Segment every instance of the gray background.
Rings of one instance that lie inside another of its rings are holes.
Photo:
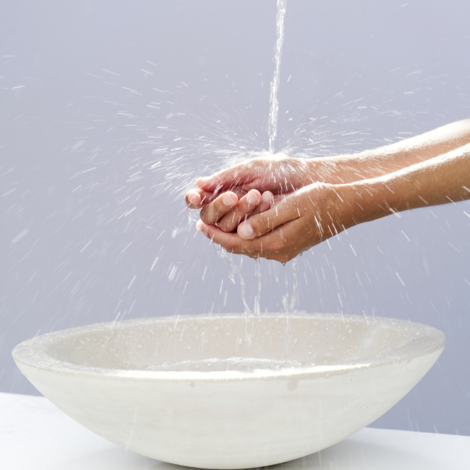
[[[38,334],[89,323],[144,316],[243,310],[239,281],[230,282],[230,265],[195,229],[180,197],[197,176],[217,170],[250,150],[266,148],[270,81],[272,76],[276,5],[274,1],[122,2],[2,1],[0,9],[0,273],[0,391],[20,393],[37,393],[14,366],[9,353],[16,343]],[[279,148],[289,143],[291,154],[330,155],[375,147],[470,116],[469,0],[441,1],[419,0],[378,2],[373,0],[323,2],[295,0],[287,2],[280,96]],[[297,310],[389,316],[427,323],[445,331],[449,343],[437,365],[408,396],[373,425],[383,427],[470,435],[470,245],[470,205],[459,203],[390,217],[355,228],[309,251],[298,260]],[[295,280],[290,267],[262,261],[261,310],[279,311]],[[256,292],[255,261],[245,259],[241,268],[251,306]]]

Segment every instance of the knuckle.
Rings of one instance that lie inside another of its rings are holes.
[[[231,227],[227,224],[216,224],[218,228],[220,228],[223,232],[227,233],[231,233],[232,231]]]
[[[235,228],[239,225],[241,221],[244,217],[244,214],[240,214],[239,211],[233,211],[228,218],[232,227]]]
[[[203,222],[207,224],[210,224],[211,220],[210,219],[210,206],[206,206],[201,210],[200,215],[200,217]]]
[[[224,218],[224,219],[218,221],[215,225],[221,230],[226,233],[231,231],[230,228],[228,221]]]
[[[256,219],[252,221],[254,222],[249,221],[253,229],[253,237],[259,237],[267,233],[269,230],[266,226],[262,221],[258,219],[257,221]]]
[[[232,215],[228,214],[227,214],[217,222],[216,226],[220,228],[223,231],[227,233],[231,233],[235,230],[239,223],[239,219],[236,219],[232,213]]]

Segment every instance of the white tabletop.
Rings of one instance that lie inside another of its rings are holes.
[[[0,393],[0,467],[9,470],[134,470],[146,469],[171,470],[187,469],[141,456],[118,447],[84,428],[60,411],[45,398],[29,396]],[[269,468],[276,470],[283,468],[309,470],[319,469],[338,470],[470,470],[470,437],[366,428],[344,441],[320,452],[301,459]]]

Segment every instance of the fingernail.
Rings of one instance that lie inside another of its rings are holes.
[[[233,200],[232,196],[228,195],[230,194],[225,194],[227,195],[224,195],[222,201],[225,205],[229,206],[233,204],[234,201]]]
[[[253,205],[258,203],[258,197],[257,193],[253,192],[249,192],[247,196],[247,201],[249,205]]]
[[[200,200],[199,196],[195,194],[190,194],[189,196],[189,200],[192,204],[197,205],[199,204]]]
[[[273,196],[271,192],[267,191],[268,192],[264,192],[262,196],[263,200],[267,202],[271,202],[273,200]]]
[[[196,228],[198,231],[202,231],[202,222],[200,219],[196,224]]]
[[[202,177],[198,178],[196,182],[196,186],[198,186],[202,185],[208,181],[209,181],[210,178],[208,177]]]
[[[248,239],[252,236],[254,232],[252,226],[248,223],[244,223],[239,225],[238,230],[237,229],[238,234],[241,238]]]

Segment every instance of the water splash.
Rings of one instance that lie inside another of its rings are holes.
[[[273,155],[275,152],[274,144],[276,136],[279,106],[278,97],[278,93],[280,81],[280,68],[284,35],[284,21],[286,10],[286,0],[277,0],[277,12],[276,21],[277,35],[274,59],[275,65],[275,69],[272,84],[271,82],[270,105],[270,110],[268,126],[269,134],[269,150]]]
[[[236,285],[236,276],[237,274],[240,282],[241,294],[241,298],[244,306],[244,310],[245,318],[248,319],[248,316],[251,315],[251,310],[246,300],[246,288],[244,279],[241,273],[241,267],[236,264],[233,259],[233,255],[221,247],[215,244],[215,249],[218,256],[228,262],[231,268],[231,273],[230,271],[229,277],[232,283]],[[256,309],[256,302],[255,304],[255,311]],[[240,261],[243,262],[243,259]]]
[[[260,260],[258,257],[255,261],[256,265],[255,271],[255,275],[257,279],[257,292],[254,303],[254,314],[258,317],[261,313],[261,286],[262,288],[261,279],[261,267]]]
[[[285,286],[286,290],[284,295],[282,297],[282,304],[286,315],[295,311],[295,308],[298,302],[298,274],[297,276],[298,268],[298,258],[295,258],[292,263],[291,267],[293,280],[292,285],[292,292],[290,292],[287,271],[285,268],[286,265],[284,263],[284,268]]]

